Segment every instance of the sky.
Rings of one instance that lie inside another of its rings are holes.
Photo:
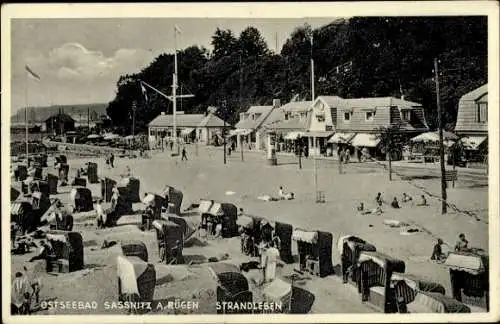
[[[279,50],[295,28],[307,23],[316,28],[332,22],[335,17],[324,18],[251,19],[245,18],[230,19],[210,18],[123,18],[13,19],[11,26],[11,114],[26,106],[43,106],[55,104],[77,104],[109,102],[113,99],[116,89],[116,82],[121,74],[138,72],[160,54],[166,52],[173,53],[175,47],[173,29],[176,24],[181,29],[181,35],[177,36],[177,47],[181,49],[193,45],[204,46],[211,50],[210,42],[216,28],[229,29],[237,35],[248,26],[256,27],[262,34],[271,50],[276,50],[276,42]],[[25,64],[41,77],[41,81],[26,77]]]

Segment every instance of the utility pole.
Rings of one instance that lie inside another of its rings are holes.
[[[224,123],[224,127],[222,132],[223,136],[223,144],[224,156],[223,154],[224,160],[224,164],[227,164],[226,149],[226,110],[226,100],[223,100],[222,103],[223,119]]]
[[[243,84],[242,75],[242,55],[241,50],[240,48],[239,63],[239,81],[240,85],[239,96],[239,100],[240,110],[242,107],[242,82]],[[243,145],[240,136],[240,147],[241,159],[242,163],[244,161],[243,150]]]
[[[132,136],[136,135],[135,134],[135,118],[136,108],[137,104],[135,100],[132,104]]]
[[[311,96],[311,100],[314,101],[315,99],[315,84],[314,69],[313,50],[313,31],[311,30],[310,40],[311,44],[310,56],[311,64],[311,92],[312,90]]]
[[[447,214],[447,192],[445,174],[444,148],[443,137],[443,118],[440,103],[439,75],[438,70],[438,60],[436,57],[434,60],[435,83],[436,87],[436,99],[438,114],[439,139],[440,166],[441,170],[441,182],[442,204],[442,214]]]

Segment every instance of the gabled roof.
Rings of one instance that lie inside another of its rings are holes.
[[[290,102],[286,104],[281,107],[285,112],[306,112],[310,109],[313,102],[311,101],[293,101],[295,102]]]
[[[247,119],[243,120],[240,120],[235,126],[236,128],[241,129],[255,129],[257,126],[257,120]]]
[[[304,120],[290,119],[292,120],[280,120],[273,123],[266,124],[266,128],[270,130],[276,129],[277,130],[305,130],[307,127],[307,122],[308,121]]]
[[[377,97],[373,98],[366,98],[344,99],[341,102],[341,106],[344,108],[366,108],[387,107],[396,106],[400,108],[411,108],[422,107],[422,105],[418,103],[408,101],[392,97]]]
[[[203,114],[177,114],[176,117],[176,126],[181,127],[189,127],[196,128],[202,121],[206,116]],[[168,127],[173,126],[173,115],[168,115],[159,115],[149,123],[149,126],[158,127]]]
[[[274,107],[272,106],[251,106],[246,112],[246,114],[268,114],[271,110]]]
[[[317,99],[319,99],[323,101],[325,103],[331,108],[336,107],[343,100],[341,97],[337,96],[318,96]]]
[[[200,123],[199,123],[198,127],[219,127],[230,126],[227,124],[225,124],[225,122],[214,114],[208,114],[205,118],[204,117]]]
[[[484,85],[469,92],[464,95],[460,98],[460,101],[465,100],[469,100],[473,101],[477,100],[483,96],[488,93],[488,84],[484,84]]]

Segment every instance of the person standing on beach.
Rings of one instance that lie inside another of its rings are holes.
[[[182,152],[182,157],[181,159],[182,161],[185,160],[187,161],[188,160],[187,155],[187,153],[185,147],[183,147]]]
[[[110,160],[110,165],[113,169],[114,167],[114,160],[115,158],[113,153],[111,153],[110,155],[109,162]]]

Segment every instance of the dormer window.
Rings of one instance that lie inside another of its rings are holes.
[[[405,110],[402,110],[401,113],[401,119],[404,121],[410,121],[411,117],[411,110],[407,110],[409,109]]]
[[[368,111],[366,112],[365,113],[365,120],[368,121],[373,121],[374,117],[374,113],[375,115],[374,111]]]
[[[349,112],[344,112],[344,121],[348,122],[350,121],[351,113]]]

